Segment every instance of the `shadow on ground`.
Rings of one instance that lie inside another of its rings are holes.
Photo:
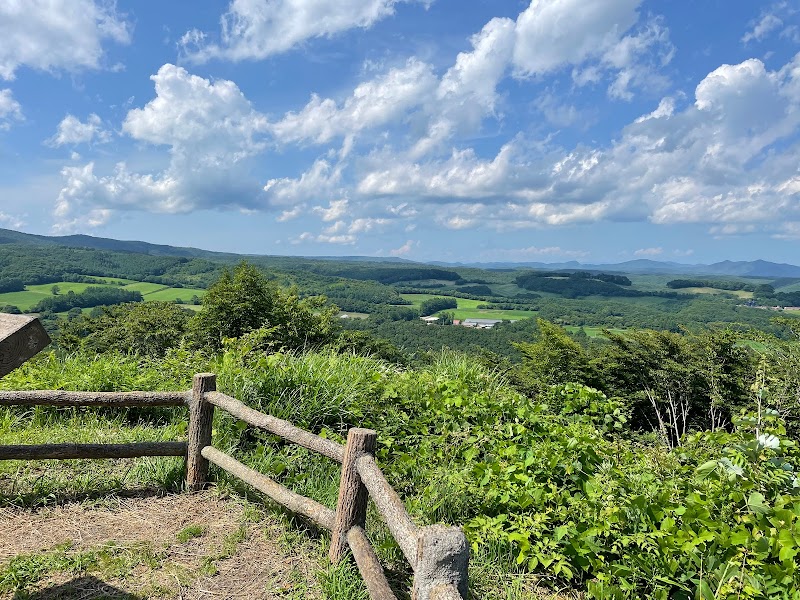
[[[74,600],[78,599],[85,600],[139,600],[139,597],[119,589],[93,576],[83,576],[64,583],[48,587],[31,594],[24,592],[17,593],[13,600]]]

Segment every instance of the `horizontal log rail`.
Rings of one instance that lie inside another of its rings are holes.
[[[202,449],[202,455],[209,461],[265,494],[277,503],[293,512],[306,517],[316,524],[328,530],[332,530],[335,517],[334,511],[311,499],[295,493],[266,476],[250,468],[226,454],[211,446],[207,446]]]
[[[282,438],[335,460],[341,464],[344,456],[344,446],[299,428],[287,421],[260,412],[248,407],[240,401],[225,394],[216,391],[204,393],[204,397],[206,401],[226,411],[233,416],[254,426],[261,428]]]
[[[0,460],[31,460],[54,459],[102,459],[162,456],[186,456],[187,442],[140,442],[123,444],[75,444],[71,443],[61,444],[29,445],[8,445],[0,446]]]
[[[346,446],[299,428],[287,421],[256,411],[238,400],[216,390],[216,375],[205,373],[195,375],[192,390],[184,392],[106,392],[22,391],[0,392],[0,406],[23,405],[122,407],[189,406],[188,441],[117,444],[84,444],[16,445],[0,446],[0,460],[28,459],[129,458],[143,456],[186,456],[186,486],[188,490],[200,489],[208,482],[209,462],[239,478],[290,511],[299,514],[332,533],[329,557],[333,563],[341,560],[349,548],[373,600],[396,600],[378,559],[365,533],[367,499],[371,498],[414,572],[412,599],[417,600],[457,600],[466,598],[468,549],[466,539],[460,528],[439,525],[419,527],[413,522],[400,498],[377,465],[374,456],[377,434],[373,430],[354,428],[349,431]],[[336,511],[294,492],[212,446],[212,426],[215,406],[240,420],[341,463],[340,488]]]
[[[0,391],[0,406],[25,405],[23,406],[44,405],[67,407],[90,406],[121,407],[142,407],[181,406],[187,404],[191,396],[191,392],[80,392],[57,390],[47,391]]]

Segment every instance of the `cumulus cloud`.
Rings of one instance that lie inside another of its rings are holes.
[[[622,221],[649,220],[655,223],[707,223],[711,225],[758,223],[775,229],[775,223],[800,221],[800,178],[797,174],[798,130],[800,123],[800,54],[779,70],[769,71],[762,62],[754,58],[735,65],[723,65],[707,75],[697,86],[693,102],[679,108],[674,98],[664,98],[655,110],[629,124],[608,147],[579,147],[569,151],[547,143],[527,147],[520,137],[507,144],[494,158],[483,158],[469,149],[454,152],[448,159],[418,161],[377,155],[360,179],[356,190],[363,195],[418,199],[419,203],[453,204],[471,200],[483,207],[478,214],[443,216],[443,223],[454,228],[486,225],[500,228],[566,224],[606,219]]]
[[[265,144],[266,118],[255,110],[233,82],[225,80],[212,81],[190,74],[182,68],[166,63],[152,78],[157,96],[143,107],[130,110],[123,123],[122,131],[138,142],[169,148],[169,164],[163,171],[152,173],[133,173],[125,162],[119,163],[111,174],[97,176],[94,163],[61,169],[65,183],[59,195],[56,216],[63,220],[72,213],[90,214],[92,210],[134,209],[170,213],[187,212],[198,208],[221,207],[248,209],[263,207],[265,200],[262,188],[244,166],[246,159],[260,152]]]
[[[255,110],[234,82],[227,80],[211,80],[190,74],[185,69],[166,63],[151,79],[155,85],[156,98],[143,107],[130,110],[123,124],[123,131],[136,140],[156,145],[170,146],[174,157],[191,158],[202,167],[231,165],[264,149],[263,134],[267,131],[268,119]]]
[[[23,119],[21,105],[14,98],[11,89],[2,89],[0,92],[0,131],[7,130],[10,128],[13,121],[19,121]]]
[[[407,240],[403,245],[398,248],[389,250],[389,254],[392,256],[403,256],[409,254],[412,250],[416,243],[412,240]]]
[[[263,189],[273,206],[285,206],[328,196],[334,193],[341,182],[342,176],[343,164],[333,165],[325,159],[317,159],[309,169],[297,178],[286,177],[269,179]],[[290,210],[288,214],[293,214]]]
[[[753,41],[761,41],[769,34],[779,28],[783,25],[783,21],[774,14],[767,13],[763,15],[759,21],[755,23],[752,29],[744,34],[742,38],[742,42],[747,43]]]
[[[290,112],[280,121],[272,125],[271,130],[280,141],[287,142],[310,141],[321,144],[328,142],[334,138],[355,135],[364,130],[380,127],[402,118],[407,112],[429,96],[436,87],[437,81],[430,66],[416,59],[410,59],[404,66],[392,69],[373,80],[359,84],[341,106],[331,99],[323,99],[315,94],[303,109],[296,113]]]
[[[662,255],[664,251],[662,247],[650,247],[648,248],[644,248],[638,249],[633,252],[634,256],[641,257],[646,257],[657,256]]]
[[[129,43],[131,27],[124,16],[117,12],[113,2],[90,0],[7,0],[0,3],[0,77],[10,80],[21,66],[48,71],[63,69],[70,71],[81,69],[95,69],[101,66],[104,42],[109,41],[125,44]]]
[[[396,5],[406,0],[233,0],[221,18],[221,32],[219,41],[213,43],[206,33],[195,30],[188,31],[181,39],[181,44],[190,59],[200,62],[215,58],[229,59],[234,61],[263,59],[269,56],[287,51],[309,39],[333,36],[354,28],[369,28],[377,22],[392,15]]]
[[[348,234],[338,235],[326,233],[314,234],[310,232],[304,232],[297,237],[291,240],[291,244],[298,244],[310,242],[345,245],[353,245],[357,241],[357,237]]]
[[[518,18],[516,35],[517,41],[514,51],[514,61],[521,74],[539,75],[571,65],[579,64],[592,57],[600,56],[614,45],[624,33],[636,23],[641,0],[604,0],[588,3],[578,0],[532,0],[531,4]]]
[[[348,207],[349,203],[347,199],[339,199],[330,202],[328,207],[319,206],[313,207],[313,212],[318,215],[325,222],[336,221],[348,213]]]
[[[0,211],[0,226],[13,229],[19,229],[25,225],[24,221],[20,218],[11,214]]]
[[[455,139],[480,132],[486,118],[503,119],[502,98],[497,87],[510,71],[521,77],[546,74],[570,66],[593,75],[582,82],[607,80],[609,97],[630,101],[636,89],[647,88],[651,93],[665,87],[669,81],[658,70],[671,60],[673,50],[667,29],[657,16],[638,26],[640,0],[601,0],[588,7],[577,0],[560,0],[548,3],[534,0],[516,19],[493,18],[470,39],[471,49],[458,54],[452,66],[439,77],[432,65],[413,57],[403,65],[388,69],[372,63],[367,72],[381,71],[378,75],[355,86],[351,94],[340,100],[313,95],[305,107],[296,112],[289,112],[270,129],[281,144],[327,144],[339,139],[344,140],[340,156],[344,159],[362,138],[374,143],[376,130],[391,130],[407,123],[413,133],[410,146],[401,160],[417,160],[429,155],[449,152]],[[567,105],[557,105],[544,94],[535,103],[550,122],[563,126],[591,122],[591,116]],[[293,180],[277,180],[273,183],[293,187]],[[361,183],[364,191],[375,186],[368,180]]]
[[[111,138],[111,133],[103,127],[102,119],[94,113],[89,115],[86,122],[82,122],[75,116],[68,114],[59,124],[56,134],[45,142],[52,147],[59,147],[65,145],[75,145],[84,143],[88,144],[96,141],[98,143],[107,143]]]

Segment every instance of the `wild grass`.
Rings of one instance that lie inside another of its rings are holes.
[[[424,399],[447,382],[458,382],[465,392],[490,399],[507,393],[503,377],[466,356],[451,352],[443,352],[428,365],[409,372],[375,359],[329,353],[265,354],[232,348],[213,361],[196,354],[175,351],[158,363],[126,355],[44,355],[0,381],[0,389],[167,390],[189,389],[192,373],[206,371],[217,372],[219,389],[257,409],[291,421],[301,427],[341,441],[348,427],[359,425],[377,427],[383,467],[419,525],[440,522],[459,523],[471,508],[458,474],[447,459],[406,471],[407,455],[392,453],[403,422],[412,422],[416,411],[424,411]],[[82,498],[94,501],[106,494],[145,488],[158,492],[182,490],[183,461],[174,457],[109,461],[45,461],[0,463],[0,505],[37,506]],[[39,407],[0,409],[0,438],[3,444],[57,442],[123,442],[185,439],[186,409],[133,410],[61,409]],[[339,466],[330,460],[256,430],[218,410],[214,422],[214,445],[282,484],[333,509],[338,494]],[[254,507],[266,507],[285,515],[286,524],[318,548],[319,581],[328,599],[353,600],[368,597],[357,570],[349,562],[333,568],[325,560],[329,536],[279,509],[261,494],[220,470],[212,469],[218,493]],[[534,597],[530,580],[516,574],[515,558],[506,547],[480,547],[471,560],[471,584],[475,597],[509,600]],[[410,584],[411,570],[373,506],[369,509],[367,530],[391,581],[401,597]],[[210,556],[205,567],[208,573],[240,543],[233,536],[218,555]],[[201,523],[180,533],[187,540],[203,534]],[[385,404],[395,392],[410,400],[404,405]],[[426,438],[410,430],[408,443]],[[396,430],[385,429],[381,423],[398,423]]]

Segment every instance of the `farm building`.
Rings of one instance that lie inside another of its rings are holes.
[[[497,323],[501,323],[503,321],[500,319],[486,319],[477,318],[473,319],[464,319],[461,323],[462,326],[468,327],[488,329],[493,328]]]

